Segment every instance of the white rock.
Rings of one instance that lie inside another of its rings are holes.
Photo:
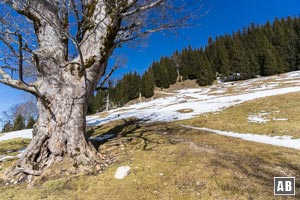
[[[129,173],[131,168],[128,166],[122,166],[118,168],[114,176],[116,179],[124,179]]]

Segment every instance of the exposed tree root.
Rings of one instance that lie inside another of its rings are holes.
[[[109,159],[105,159],[105,156],[99,154],[93,146],[88,142],[84,140],[80,143],[82,145],[75,148],[71,151],[62,151],[66,149],[70,149],[70,147],[61,148],[62,152],[57,149],[54,153],[50,150],[49,145],[49,137],[44,135],[41,139],[37,134],[33,139],[28,147],[19,160],[10,168],[5,172],[6,180],[6,184],[14,184],[22,182],[30,182],[34,181],[37,177],[44,176],[59,176],[65,174],[90,174],[101,173],[104,169],[110,163]]]

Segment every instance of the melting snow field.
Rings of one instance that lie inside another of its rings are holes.
[[[260,91],[252,91],[248,93],[231,95],[208,95],[208,93],[203,93],[204,88],[180,90],[172,96],[163,98],[156,99],[152,101],[133,105],[109,111],[108,116],[100,119],[95,116],[87,116],[87,122],[89,126],[95,126],[107,123],[111,121],[133,117],[149,122],[168,122],[176,120],[190,119],[191,118],[204,113],[219,111],[228,107],[259,98],[300,91],[300,87],[286,87],[288,88],[271,89]],[[183,109],[188,109],[193,111],[186,113],[177,112]]]
[[[26,138],[31,139],[32,137],[32,129],[27,129],[23,130],[17,131],[5,133],[1,136],[0,137],[0,141],[13,139],[16,138]]]
[[[130,117],[134,117],[147,122],[168,122],[178,120],[189,119],[202,114],[210,112],[216,112],[224,109],[228,107],[259,98],[295,92],[300,92],[300,71],[296,71],[278,76],[264,77],[248,80],[241,82],[229,82],[202,88],[184,89],[173,92],[173,94],[168,97],[160,98],[147,102],[137,104],[109,111],[106,117],[100,118],[96,116],[87,116],[87,122],[89,126],[95,126],[104,124],[116,120],[125,119]],[[265,135],[245,134],[217,131],[212,130],[209,132],[240,138],[246,140],[286,147],[300,149],[300,139],[293,139],[289,136],[283,137],[273,137]],[[264,115],[262,113],[258,115],[249,115],[248,122],[265,123],[270,120],[264,119]],[[226,93],[228,88],[234,88],[235,93]],[[190,110],[191,112],[184,113],[179,110]],[[286,118],[272,120],[288,120]]]
[[[173,92],[168,92],[169,97],[158,98],[151,101],[136,104],[112,110],[106,113],[106,116],[101,118],[96,115],[88,116],[87,121],[88,126],[98,126],[112,121],[134,117],[146,122],[168,122],[178,120],[189,119],[201,114],[220,111],[228,107],[259,98],[295,92],[300,92],[300,71],[296,71],[278,76],[264,77],[243,81],[222,83],[208,87],[202,87],[191,89],[184,89]],[[273,137],[265,135],[245,134],[236,133],[213,130],[209,131],[215,133],[257,142],[292,148],[300,149],[300,139],[293,139],[289,136],[285,137]],[[32,129],[7,133],[0,137],[0,141],[19,137],[26,138],[31,138]],[[250,115],[248,119],[251,122],[262,123],[266,122],[263,115]],[[275,120],[289,120],[284,118],[272,119]],[[179,112],[182,110],[188,110],[188,112]]]

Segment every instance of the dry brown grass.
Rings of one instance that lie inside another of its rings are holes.
[[[26,184],[11,186],[0,186],[0,199],[56,199],[83,199],[87,200],[110,199],[143,199],[147,200],[152,199],[245,199],[275,199],[273,195],[273,177],[290,175],[299,178],[299,161],[300,155],[299,151],[250,142],[208,133],[201,131],[187,129],[173,123],[140,124],[137,120],[120,121],[110,125],[103,126],[103,129],[93,129],[93,136],[109,133],[115,133],[116,137],[108,141],[100,146],[100,152],[108,154],[116,159],[116,163],[108,167],[103,174],[95,175],[88,175],[64,176],[50,180],[42,180],[32,188],[28,189]],[[129,176],[122,180],[118,180],[113,177],[116,170],[120,165],[128,165],[132,168]],[[295,198],[300,198],[298,191]]]
[[[278,135],[287,135],[299,138],[300,136],[300,93],[292,93],[270,97],[263,98],[243,103],[226,109],[220,112],[206,114],[190,120],[185,120],[179,123],[221,130],[232,131],[242,133],[253,133],[257,134]],[[270,113],[264,117],[270,121],[262,124],[250,122],[247,119],[249,115],[257,115],[263,111]],[[273,118],[284,118],[289,119],[285,121],[281,121],[273,120]]]

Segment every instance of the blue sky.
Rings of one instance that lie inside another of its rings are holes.
[[[263,24],[268,20],[272,21],[275,17],[300,16],[300,0],[206,0],[203,12],[210,10],[207,14],[198,21],[198,26],[196,27],[180,30],[178,30],[176,35],[169,34],[165,35],[160,33],[156,33],[149,38],[146,43],[146,47],[141,47],[129,48],[125,46],[123,49],[118,49],[116,52],[126,56],[128,61],[126,65],[115,73],[114,78],[120,78],[125,72],[137,70],[140,73],[144,72],[153,61],[157,61],[162,56],[170,56],[176,49],[180,50],[190,44],[193,47],[198,48],[207,44],[207,40],[209,36],[213,37],[226,33],[230,34],[243,26],[247,26],[253,22],[257,24]],[[6,110],[12,105],[21,102],[21,98],[22,92],[0,84],[0,119],[1,117],[1,113]]]

